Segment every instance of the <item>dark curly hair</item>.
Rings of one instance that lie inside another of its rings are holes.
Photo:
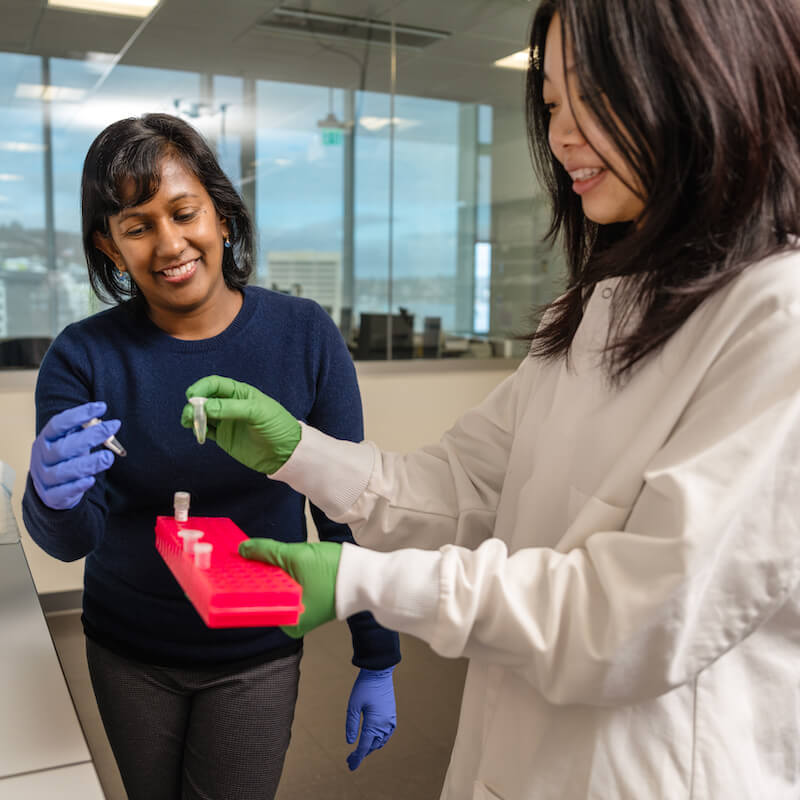
[[[226,220],[232,247],[223,249],[223,278],[228,288],[239,289],[246,285],[253,269],[253,224],[243,201],[219,165],[213,152],[201,134],[180,118],[166,114],[147,114],[117,121],[106,128],[95,138],[85,158],[81,187],[82,228],[83,244],[91,285],[96,295],[104,302],[121,302],[141,295],[136,283],[119,274],[113,261],[95,246],[94,233],[109,235],[108,218],[127,208],[143,204],[159,190],[161,164],[165,157],[175,157],[201,182],[211,198],[217,212]],[[135,191],[124,195],[122,189],[132,181]]]

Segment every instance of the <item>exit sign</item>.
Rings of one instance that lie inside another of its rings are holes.
[[[334,146],[342,144],[343,138],[342,130],[331,128],[331,129],[322,129],[322,144],[328,146]]]

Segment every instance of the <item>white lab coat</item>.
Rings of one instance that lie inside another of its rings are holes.
[[[751,267],[699,308],[663,348],[621,390],[610,387],[597,357],[605,339],[614,278],[597,285],[574,341],[570,363],[529,358],[478,407],[464,415],[437,445],[406,455],[381,453],[373,443],[339,443],[305,426],[297,451],[275,476],[307,494],[332,517],[350,524],[362,548],[344,545],[335,593],[339,618],[369,608],[383,625],[421,637],[440,655],[470,658],[458,732],[442,798],[485,800],[786,800],[800,798],[800,254],[792,252]]]

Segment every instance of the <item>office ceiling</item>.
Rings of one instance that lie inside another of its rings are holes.
[[[383,44],[358,42],[275,30],[265,25],[276,21],[273,12],[278,6],[374,20],[443,31],[451,34],[421,48],[398,49],[396,87],[399,94],[483,103],[522,110],[523,72],[493,67],[495,60],[525,47],[529,24],[537,2],[529,0],[283,0],[164,0],[149,21],[47,8],[45,0],[0,0],[0,50],[64,58],[83,58],[86,52],[123,53],[119,63],[124,64],[347,88],[364,88],[371,91],[388,91],[390,84],[390,48]],[[366,54],[367,68],[362,70]]]

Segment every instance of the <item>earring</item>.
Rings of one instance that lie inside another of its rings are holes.
[[[232,248],[231,247],[229,236],[226,235],[224,238],[224,247],[228,249]]]

